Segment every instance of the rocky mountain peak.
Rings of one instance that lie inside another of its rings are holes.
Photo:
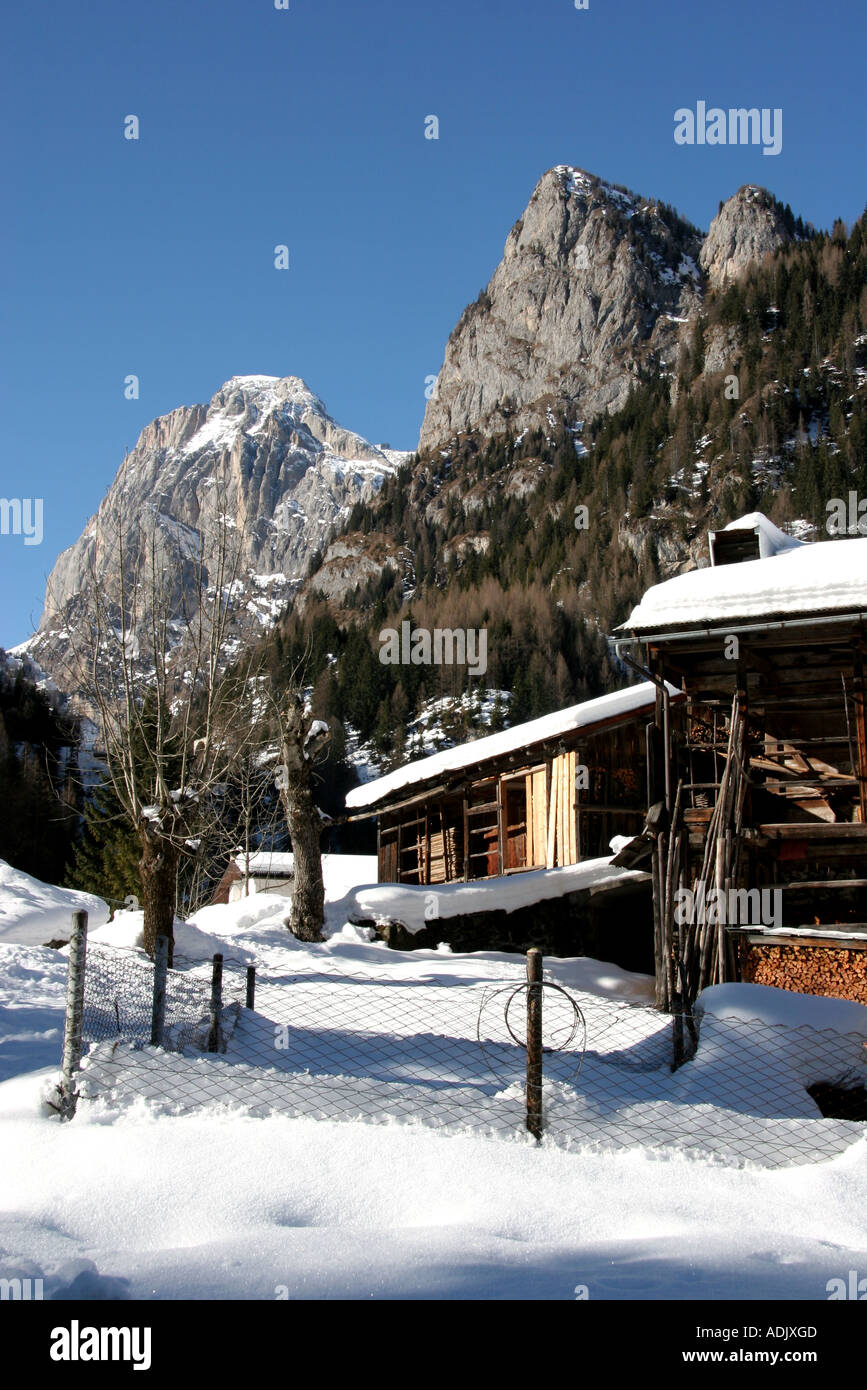
[[[444,361],[422,425],[419,449],[434,449],[460,432],[475,429],[494,434],[544,422],[551,408],[581,417],[623,404],[640,365],[667,362],[675,350],[678,324],[700,303],[699,253],[702,234],[664,205],[608,183],[580,168],[561,164],[543,174],[523,214],[509,233],[501,262],[475,304],[466,309],[449,340]]]
[[[721,289],[739,276],[746,268],[794,239],[793,220],[776,198],[766,190],[754,185],[744,185],[722,205],[717,215],[712,221],[700,254],[700,264],[707,275],[710,288]]]
[[[196,611],[198,561],[203,561],[206,579],[213,567],[212,549],[221,524],[227,523],[240,541],[240,576],[232,588],[231,602],[237,611],[239,630],[259,631],[272,623],[306,573],[312,556],[324,546],[332,530],[356,502],[370,500],[407,455],[378,447],[337,423],[301,377],[237,376],[224,383],[208,403],[181,407],[149,423],[119,468],[115,480],[77,542],[58,557],[47,583],[45,608],[37,633],[26,646],[63,689],[73,689],[68,633],[76,629],[94,571],[109,600],[120,583],[111,563],[121,533],[129,556],[135,555],[144,536],[153,531],[170,573],[178,575],[178,610]]]

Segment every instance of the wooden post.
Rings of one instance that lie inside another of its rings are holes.
[[[683,922],[679,920],[681,913],[677,913],[677,922],[672,916],[672,947],[673,959],[671,1007],[673,1014],[673,1070],[677,1070],[685,1059],[684,1030],[684,979],[685,975]],[[676,858],[677,867],[675,880],[679,886],[683,886],[683,876],[684,840],[689,838],[678,828],[678,850]]]
[[[729,901],[725,894],[726,882],[725,866],[727,845],[730,835],[728,828],[718,838],[716,846],[714,881],[717,891],[717,904],[716,983],[723,983],[725,973],[725,920],[727,916],[727,907],[724,911],[722,904]]]
[[[670,714],[670,700],[667,687],[663,687],[663,729],[664,751],[664,772],[665,802],[667,811],[671,812],[672,806],[671,780],[672,776],[671,739]]]
[[[223,956],[220,952],[213,956],[213,964],[210,1009],[210,1023],[207,1044],[207,1052],[212,1053],[219,1052],[220,1044],[222,1004],[222,980]]]
[[[531,948],[527,954],[526,1091],[527,1129],[537,1140],[541,1139],[543,1126],[542,1104],[542,954],[538,948]]]
[[[154,1046],[161,1046],[163,1041],[166,1004],[166,990],[168,963],[169,943],[167,935],[157,936],[155,943],[151,1030],[150,1043]]]
[[[674,997],[678,989],[677,938],[674,929],[675,908],[674,904],[675,886],[678,880],[681,845],[680,822],[683,779],[679,779],[668,837],[664,884],[662,879],[663,863],[661,857],[659,866],[661,909],[661,939],[666,969],[666,1008],[674,1007]]]
[[[497,829],[497,842],[498,874],[503,876],[506,866],[505,836],[506,832],[504,776],[500,775],[496,779]]]
[[[857,655],[853,682],[858,762],[856,773],[859,786],[859,805],[862,825],[867,823],[867,718],[865,718],[865,698],[863,664],[859,651]]]
[[[557,850],[557,816],[558,812],[557,803],[559,787],[559,780],[557,774],[556,760],[552,758],[549,763],[550,770],[548,816],[546,867],[550,869],[555,867]]]
[[[651,862],[652,888],[652,900],[654,936],[655,1006],[661,1011],[667,1008],[666,990],[667,978],[667,969],[664,952],[663,901],[663,852],[664,836],[660,833],[654,837]]]
[[[86,951],[88,915],[86,911],[77,911],[72,914],[73,928],[69,946],[69,956],[59,1111],[61,1121],[70,1120],[74,1117],[78,1097],[74,1083],[74,1074],[79,1069],[82,1049]]]
[[[255,980],[256,970],[255,966],[248,966],[246,970],[246,992],[245,1007],[251,1010],[255,1008]]]

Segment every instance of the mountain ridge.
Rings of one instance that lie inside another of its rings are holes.
[[[491,434],[540,425],[551,411],[565,410],[574,420],[621,408],[642,370],[670,368],[676,357],[681,327],[702,308],[708,288],[715,288],[794,238],[796,225],[791,213],[768,190],[746,184],[721,205],[706,235],[661,201],[644,197],[572,165],[557,165],[539,179],[524,212],[508,233],[501,261],[475,303],[466,308],[449,338],[420,432],[419,451],[429,453],[472,429]]]

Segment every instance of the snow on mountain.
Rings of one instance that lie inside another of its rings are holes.
[[[794,239],[787,227],[783,207],[768,191],[754,185],[745,185],[723,204],[711,224],[700,254],[700,262],[714,288],[723,288],[734,280],[749,266]]]
[[[38,631],[24,646],[65,690],[75,688],[68,635],[81,627],[91,583],[103,585],[109,600],[119,597],[119,579],[113,559],[120,534],[131,557],[151,531],[155,536],[158,557],[177,578],[177,606],[194,610],[198,592],[198,566],[204,564],[206,584],[214,569],[218,532],[224,528],[241,543],[239,574],[230,594],[242,639],[272,625],[307,572],[310,559],[356,502],[370,500],[409,455],[373,444],[337,423],[301,377],[235,376],[221,386],[208,404],[181,407],[147,425],[78,541],[58,557],[47,583],[45,607]]]
[[[792,214],[764,189],[747,185],[722,204],[706,236],[664,203],[615,186],[581,168],[563,164],[548,170],[540,179],[525,210],[508,235],[500,263],[476,302],[466,308],[450,337],[422,427],[419,448],[432,453],[465,430],[494,434],[552,423],[552,411],[568,419],[620,408],[641,369],[671,370],[683,331],[703,305],[706,289],[723,287],[794,237]]]

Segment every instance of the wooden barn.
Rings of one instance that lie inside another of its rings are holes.
[[[650,588],[618,633],[618,654],[657,683],[659,813],[654,829],[616,861],[638,863],[641,843],[653,857],[657,998],[659,1005],[677,1009],[710,983],[741,979],[867,1001],[867,726],[865,722],[864,664],[867,653],[867,538],[803,543],[785,535],[758,513],[710,536],[711,565]],[[686,700],[672,711],[662,682],[680,687]]]
[[[635,836],[644,824],[647,799],[645,725],[654,715],[657,693],[653,683],[643,683],[426,757],[349,792],[345,801],[352,820],[368,814],[378,816],[378,881],[421,885],[474,880],[538,869],[551,869],[610,854],[609,841],[614,835]]]

